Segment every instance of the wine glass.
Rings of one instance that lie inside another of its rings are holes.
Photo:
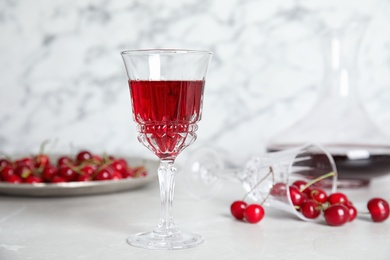
[[[323,147],[319,144],[312,143],[308,143],[299,147],[292,148],[276,152],[271,152],[258,156],[254,156],[243,165],[235,166],[213,149],[206,147],[201,147],[193,151],[189,156],[185,164],[186,170],[185,180],[188,184],[186,189],[190,194],[202,199],[208,199],[216,194],[222,187],[222,181],[225,180],[238,182],[246,191],[249,197],[258,203],[291,213],[303,220],[308,221],[316,221],[319,219],[308,219],[296,210],[296,205],[293,201],[291,192],[289,187],[297,181],[303,181],[308,184],[310,188],[322,189],[330,193],[334,193],[337,188],[337,171],[335,163],[330,153]]]
[[[175,226],[172,214],[172,206],[174,191],[176,169],[174,165],[175,160],[181,151],[194,142],[196,138],[197,122],[201,119],[203,95],[206,76],[212,53],[207,51],[176,49],[149,49],[147,50],[128,50],[121,53],[127,73],[134,120],[137,124],[138,140],[155,154],[160,160],[158,171],[161,205],[159,222],[156,228],[150,232],[141,233],[130,236],[127,241],[130,245],[150,249],[178,249],[194,247],[203,242],[203,236],[186,232],[179,229]]]

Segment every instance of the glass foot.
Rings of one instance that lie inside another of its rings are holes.
[[[147,232],[135,234],[129,237],[127,240],[128,243],[133,246],[148,249],[173,250],[191,248],[200,244],[205,240],[202,236],[195,234],[179,231],[173,234],[167,235],[162,235],[153,231],[151,232]]]

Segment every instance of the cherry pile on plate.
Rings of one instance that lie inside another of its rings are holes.
[[[47,154],[42,153],[32,156],[25,157],[14,160],[4,158],[0,158],[0,181],[10,183],[50,183],[73,182],[97,181],[108,180],[117,180],[121,179],[142,177],[147,175],[147,171],[143,166],[139,167],[131,167],[124,158],[116,158],[110,155],[101,156],[94,154],[87,150],[83,150],[73,157],[65,155],[60,157],[55,161],[51,160]]]
[[[304,216],[309,219],[316,219],[322,216],[327,224],[331,226],[340,226],[352,221],[357,217],[358,212],[354,205],[344,193],[336,192],[328,195],[324,190],[315,185],[309,186],[305,181],[299,180],[290,185],[282,183],[275,183],[270,190],[269,195],[276,199],[284,200],[288,203],[285,199],[288,193],[293,207]],[[258,223],[263,219],[265,212],[261,204],[248,204],[244,201],[246,196],[243,200],[239,200],[232,203],[230,209],[232,215],[239,220],[244,220],[249,223]],[[374,222],[384,222],[389,216],[390,212],[388,202],[381,198],[372,198],[367,203],[367,213],[360,212],[359,214],[368,214]]]

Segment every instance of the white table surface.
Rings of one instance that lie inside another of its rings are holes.
[[[202,234],[205,238],[205,242],[196,248],[170,251],[157,251],[134,248],[126,243],[127,236],[132,233],[151,230],[157,223],[159,212],[159,197],[157,181],[141,189],[112,194],[62,198],[32,198],[5,196],[0,195],[0,260],[19,259],[144,259],[162,260],[167,259],[282,259],[294,260],[317,259],[390,259],[390,219],[383,223],[374,223],[362,217],[341,227],[331,227],[323,224],[303,222],[290,214],[267,208],[264,220],[257,224],[249,224],[235,220],[230,216],[229,208],[232,201],[243,198],[244,190],[236,183],[226,183],[220,193],[212,199],[206,200],[195,199],[187,193],[179,174],[177,181],[176,191],[173,211],[177,226]],[[368,188],[344,191],[356,204],[364,204],[370,197],[379,196],[390,201],[390,176],[374,180]]]

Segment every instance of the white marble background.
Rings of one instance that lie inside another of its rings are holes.
[[[243,157],[264,152],[266,140],[304,115],[312,107],[321,86],[323,68],[322,51],[318,29],[315,21],[334,23],[362,12],[373,17],[364,39],[359,57],[360,81],[359,91],[366,107],[374,120],[385,132],[390,133],[390,1],[349,0],[337,1],[303,0],[184,0],[178,1],[146,0],[0,0],[0,151],[4,153],[32,153],[38,151],[40,143],[45,140],[57,141],[56,145],[49,146],[50,151],[69,152],[71,147],[92,149],[97,152],[121,153],[153,157],[136,139],[135,125],[132,121],[126,75],[119,52],[125,49],[150,48],[189,48],[210,50],[215,53],[209,72],[205,95],[204,114],[199,126],[198,139],[193,147],[207,145],[223,150],[234,156]]]

